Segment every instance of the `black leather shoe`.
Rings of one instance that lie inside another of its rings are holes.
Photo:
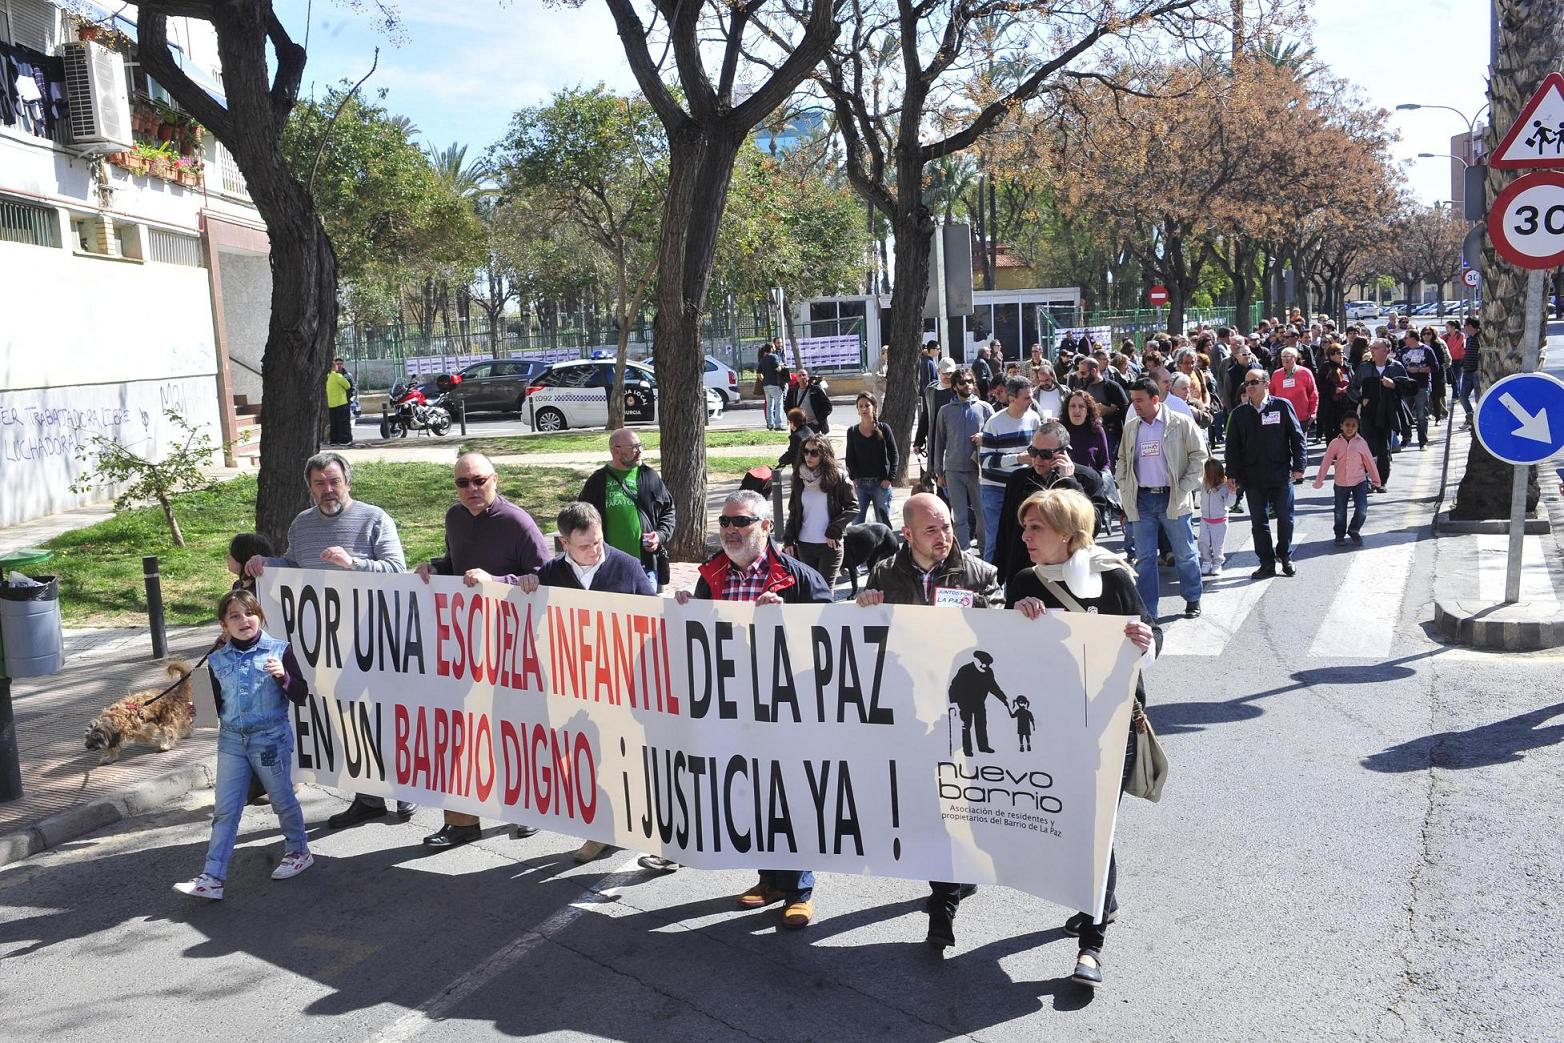
[[[397,801],[395,814],[399,821],[404,822],[410,820],[417,808],[417,805],[403,801]]]
[[[1296,569],[1293,563],[1289,560],[1280,560],[1280,568],[1283,575],[1288,577],[1292,577],[1296,575]]]
[[[327,825],[333,829],[345,828],[384,817],[387,812],[383,802],[370,803],[354,800],[346,809],[328,818]]]
[[[439,831],[424,838],[422,842],[425,847],[434,850],[443,850],[460,846],[481,839],[481,830],[479,825],[444,825]]]
[[[1187,602],[1183,615],[1187,619],[1191,619],[1198,618],[1201,614],[1201,603],[1197,600]]]
[[[943,908],[932,908],[928,910],[929,922],[926,938],[926,944],[937,949],[942,949],[954,946],[953,916]]]
[[[1099,953],[1094,950],[1083,949],[1079,952],[1074,972],[1071,977],[1071,981],[1089,988],[1094,989],[1102,984],[1101,966]]]
[[[539,827],[523,825],[514,825],[509,835],[514,839],[525,839],[535,835],[540,831]]]
[[[1065,934],[1072,937],[1079,937],[1082,932],[1094,922],[1091,913],[1081,912],[1075,914],[1068,918],[1063,926]],[[1109,911],[1104,922],[1105,926],[1115,922],[1117,914],[1116,909]]]
[[[1275,568],[1270,566],[1263,566],[1251,573],[1250,580],[1257,580],[1265,578],[1274,578],[1277,574]]]

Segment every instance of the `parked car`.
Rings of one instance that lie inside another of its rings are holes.
[[[703,384],[718,394],[725,408],[730,408],[739,402],[741,398],[740,386],[737,372],[713,356],[707,354],[704,358]],[[655,367],[654,359],[649,357],[645,361],[645,365]]]
[[[548,368],[548,364],[536,360],[496,359],[473,363],[460,371],[461,380],[441,391],[440,404],[454,414],[459,401],[469,413],[489,411],[520,412],[525,406],[527,389],[536,377]]]
[[[613,386],[614,364],[611,360],[573,360],[550,365],[525,389],[526,401],[523,418],[535,431],[560,431],[573,428],[602,428],[608,421],[608,395]],[[654,371],[645,364],[628,362],[625,369],[624,400],[626,424],[649,424],[657,421],[657,383]],[[707,421],[720,417],[723,410],[723,401],[712,389],[706,388]]]
[[[1360,300],[1347,302],[1345,306],[1345,315],[1347,320],[1352,322],[1378,319],[1382,312],[1379,304],[1373,301]]]

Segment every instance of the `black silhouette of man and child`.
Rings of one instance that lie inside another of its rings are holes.
[[[996,696],[1016,723],[1020,752],[1031,751],[1031,738],[1035,721],[1026,696],[1017,696],[1013,703],[998,685],[992,669],[992,654],[982,650],[974,650],[972,661],[958,669],[948,687],[948,699],[958,710],[962,726],[962,746],[964,754],[969,757],[974,756],[973,733],[975,728],[978,752],[993,753],[988,741],[986,704],[989,695]],[[955,741],[951,738],[951,750],[953,755]]]

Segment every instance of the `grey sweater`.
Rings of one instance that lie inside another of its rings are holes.
[[[344,548],[352,558],[354,571],[397,573],[406,571],[403,552],[394,521],[382,508],[354,500],[348,507],[334,516],[326,516],[313,507],[299,514],[289,527],[289,546],[287,556],[266,558],[268,565],[314,569],[332,569],[336,567],[320,559],[321,552],[336,545]]]

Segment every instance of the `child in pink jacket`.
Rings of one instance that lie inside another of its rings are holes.
[[[1362,545],[1361,529],[1366,518],[1369,486],[1380,487],[1381,482],[1370,446],[1358,433],[1359,420],[1356,414],[1349,413],[1341,418],[1339,435],[1329,444],[1313,484],[1316,489],[1322,488],[1326,474],[1334,463],[1334,518],[1335,546],[1343,546],[1349,537],[1355,545]],[[1350,525],[1347,520],[1347,506],[1349,497],[1353,500],[1354,510]]]

